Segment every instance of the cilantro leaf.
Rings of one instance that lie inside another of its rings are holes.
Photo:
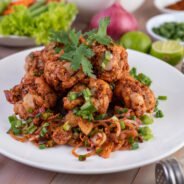
[[[100,20],[99,25],[99,27],[97,31],[96,29],[89,32],[84,35],[87,35],[88,37],[87,39],[89,43],[94,42],[92,41],[96,41],[100,43],[105,45],[109,45],[112,41],[111,36],[110,38],[107,34],[107,26],[108,26],[110,22],[110,18],[109,17],[105,17],[105,18]]]

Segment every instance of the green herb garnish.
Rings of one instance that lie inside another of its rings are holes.
[[[150,86],[152,82],[150,78],[144,74],[143,73],[139,73],[141,74],[138,74],[137,79],[138,80],[143,84],[147,86]]]
[[[40,144],[39,147],[39,149],[45,149],[46,147],[46,145],[44,144]]]
[[[96,154],[100,154],[103,150],[102,148],[98,148],[97,150],[96,148]]]
[[[68,121],[64,123],[63,128],[64,131],[69,131],[71,128],[71,126]]]
[[[22,130],[21,129],[23,124],[21,120],[20,120],[14,115],[10,116],[8,118],[11,125],[11,129],[15,135],[21,134]]]
[[[102,120],[106,118],[107,116],[107,114],[99,114],[101,115],[97,115],[95,118],[95,120]]]
[[[152,81],[149,77],[142,73],[138,74],[137,75],[137,71],[135,67],[134,67],[130,70],[129,74],[130,72],[130,75],[143,84],[147,86],[150,86],[152,82]]]
[[[86,159],[86,155],[79,155],[78,160],[81,161],[85,161]]]
[[[147,141],[153,138],[153,135],[151,129],[147,126],[143,127],[140,127],[138,131],[141,136],[142,136],[145,141]]]
[[[143,124],[148,125],[153,123],[154,122],[153,118],[149,115],[145,115],[141,116],[140,120],[141,120]]]
[[[112,41],[111,36],[110,38],[107,34],[107,26],[108,26],[110,22],[110,18],[109,17],[105,17],[105,18],[100,20],[99,25],[99,26],[98,30],[93,30],[84,34],[87,35],[87,40],[90,44],[91,43],[95,41],[101,44],[105,45],[109,45]]]
[[[139,144],[136,142],[135,142],[130,146],[132,146],[131,149],[134,150],[138,149],[139,148]]]
[[[102,66],[103,69],[105,69],[111,58],[111,52],[109,51],[105,51],[104,55],[101,66]]]
[[[156,118],[160,118],[164,117],[164,115],[162,111],[160,110],[158,110],[155,115]]]
[[[167,96],[158,96],[158,100],[167,100]]]
[[[37,129],[37,127],[33,124],[32,124],[26,129],[26,133],[30,134],[34,133]]]
[[[76,92],[69,92],[68,97],[70,101],[76,100],[80,95],[80,93]]]
[[[126,128],[125,123],[125,122],[121,120],[120,123],[121,129],[124,130]]]

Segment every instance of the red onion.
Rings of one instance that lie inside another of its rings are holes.
[[[132,31],[137,29],[138,27],[137,21],[133,15],[128,12],[117,2],[115,2],[112,6],[104,10],[103,10],[92,17],[92,19],[90,23],[90,28],[97,28],[99,23],[100,19],[106,17],[110,17],[110,24],[107,29],[107,33],[114,39],[119,39],[121,35],[127,32]]]

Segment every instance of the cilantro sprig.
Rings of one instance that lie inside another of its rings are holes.
[[[93,67],[90,61],[94,54],[91,48],[90,47],[93,42],[97,42],[104,45],[109,45],[112,41],[112,40],[107,34],[107,27],[110,22],[110,19],[106,17],[105,19],[100,20],[98,31],[97,29],[95,29],[84,34],[80,32],[76,32],[74,29],[67,32],[63,31],[59,32],[51,32],[50,36],[50,40],[56,42],[60,43],[64,45],[63,49],[65,53],[61,56],[61,60],[66,60],[70,62],[71,62],[71,66],[72,70],[76,71],[80,69],[81,66],[82,68],[84,73],[90,77],[94,76],[93,71]],[[86,42],[84,43],[80,41],[80,37],[81,39],[82,37],[86,39]],[[57,47],[57,51],[58,53],[58,49]]]
[[[105,17],[105,18],[100,20],[99,25],[98,31],[97,29],[95,29],[84,34],[87,36],[87,41],[90,43],[94,42],[92,41],[97,41],[97,42],[102,44],[105,45],[109,45],[112,41],[111,36],[110,38],[107,34],[107,26],[108,26],[110,22],[110,18],[109,17]]]

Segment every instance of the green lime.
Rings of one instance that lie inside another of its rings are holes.
[[[151,55],[156,57],[167,62],[168,63],[174,66],[178,64],[183,58],[184,54],[184,48],[178,41],[174,41],[168,40],[170,41],[157,41],[153,43],[151,49],[150,53]]]
[[[146,34],[142,32],[138,31],[131,31],[133,32],[129,32],[123,35],[120,39],[120,44],[122,45],[126,48],[128,48],[142,52],[147,53],[149,52],[151,45],[152,42],[149,36]]]

